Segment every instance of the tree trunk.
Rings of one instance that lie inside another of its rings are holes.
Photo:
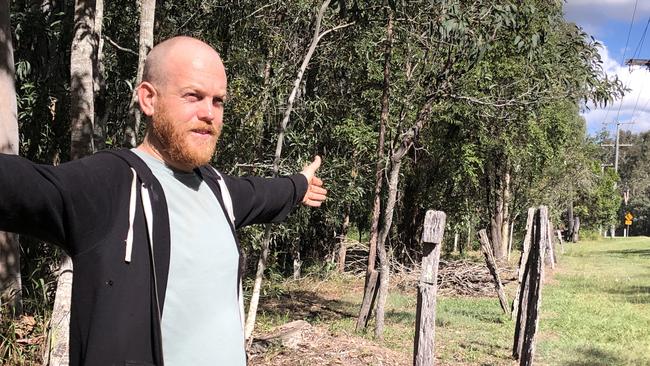
[[[320,33],[320,29],[322,20],[331,0],[325,0],[322,4],[315,20],[315,28],[313,37],[309,48],[298,71],[298,74],[294,82],[294,86],[289,96],[282,122],[280,126],[273,165],[273,175],[277,176],[279,171],[279,167],[284,138],[291,113],[304,73],[319,42],[322,37],[335,28]],[[254,329],[257,310],[264,273],[267,265],[270,248],[271,231],[272,225],[266,225],[265,234],[263,240],[261,253],[258,264],[254,286],[249,305],[245,326],[245,336],[248,345],[252,340],[252,334]]]
[[[573,241],[574,223],[574,222],[573,200],[572,199],[569,203],[567,211],[568,231],[566,237],[567,241]]]
[[[10,1],[0,1],[0,153],[13,154],[19,154],[18,134],[17,103],[15,88],[15,77],[12,37],[10,22]],[[0,301],[7,302],[12,309],[13,314],[22,314],[21,280],[20,267],[20,249],[17,235],[0,231]]]
[[[498,259],[503,259],[507,257],[508,253],[508,242],[510,235],[510,213],[511,191],[510,184],[511,178],[509,170],[506,165],[503,172],[502,183],[502,196],[503,200],[501,236],[500,234],[501,242],[498,247],[500,251],[496,257]]]
[[[294,247],[292,252],[293,256],[293,279],[296,280],[300,279],[301,275],[301,271],[302,263],[300,249],[300,243],[301,242],[297,241],[294,243]]]
[[[346,239],[347,234],[349,229],[350,219],[350,210],[351,208],[349,202],[346,209],[345,217],[342,224],[341,231],[339,237],[339,242],[338,263],[337,268],[339,273],[343,273],[345,270],[345,263],[347,250]]]
[[[356,332],[366,327],[370,312],[373,306],[377,288],[376,283],[373,283],[372,278],[377,277],[375,267],[377,248],[377,242],[379,234],[379,224],[381,212],[381,195],[385,165],[384,160],[385,131],[389,116],[390,80],[390,66],[392,54],[392,34],[393,30],[392,15],[392,11],[387,10],[386,40],[386,46],[384,54],[384,80],[381,104],[381,112],[379,124],[379,133],[376,153],[377,159],[375,174],[375,185],[373,206],[369,246],[368,263],[362,304],[356,326]]]
[[[52,315],[49,326],[49,330],[43,360],[43,366],[67,366],[69,363],[69,334],[71,295],[73,276],[73,267],[71,258],[63,253],[61,260],[58,275],[57,287]]]
[[[579,240],[580,222],[580,218],[575,216],[574,223],[572,234],[572,241],[573,243],[577,243]]]
[[[71,159],[77,159],[91,154],[95,151],[94,134],[94,99],[96,75],[99,53],[98,37],[94,31],[101,29],[101,25],[95,25],[98,6],[101,17],[103,10],[103,0],[75,0],[75,27],[71,48],[71,150]],[[69,357],[69,318],[73,271],[72,260],[64,254],[60,264],[60,269],[49,337],[49,366],[67,365]]]
[[[142,81],[145,62],[147,55],[153,46],[155,11],[155,0],[139,0],[140,5],[139,9],[140,13],[139,43],[138,58],[138,65],[135,86],[137,87]],[[137,104],[137,94],[135,88],[132,95],[130,108],[131,122],[126,128],[125,133],[126,146],[135,147],[137,144],[137,134],[140,128],[141,120],[141,113]]]
[[[491,187],[494,191],[494,198],[491,216],[491,226],[490,230],[494,255],[496,260],[500,260],[507,257],[507,241],[509,236],[510,204],[511,199],[510,182],[510,174],[507,162],[501,163],[495,162]]]
[[[94,34],[95,22],[96,0],[75,0],[75,17],[74,35],[71,48],[71,128],[71,159],[77,159],[92,154],[94,150],[93,134],[94,130],[94,80],[93,76],[94,66],[94,60],[96,60],[98,43]]]
[[[104,8],[104,0],[95,0],[95,13],[93,33],[96,42],[95,55],[92,60],[93,68],[93,90],[94,94],[93,99],[94,112],[93,125],[93,135],[94,151],[103,150],[105,147],[107,114],[106,105],[106,87],[103,75],[104,71],[103,60],[103,49],[104,41],[102,35]]]

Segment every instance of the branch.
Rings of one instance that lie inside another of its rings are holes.
[[[113,40],[108,36],[104,35],[104,37],[111,45],[119,50],[133,54],[137,56],[139,55],[138,52],[136,52],[131,49],[123,47],[119,45]]]
[[[342,24],[325,31],[318,36],[318,41],[320,41],[320,39],[329,33],[333,31],[335,31],[355,24],[355,22],[351,22],[351,23]]]

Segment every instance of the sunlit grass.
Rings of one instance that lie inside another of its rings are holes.
[[[614,239],[567,244],[565,254],[559,257],[559,268],[547,278],[543,291],[536,365],[650,365],[650,239],[646,238]],[[439,296],[437,305],[436,355],[440,365],[513,365],[517,363],[510,357],[515,324],[501,311],[496,295],[487,298],[453,297]],[[287,299],[278,299],[278,308],[260,313],[260,330],[292,320],[306,318],[313,324],[327,328],[331,334],[354,335],[356,320],[363,294],[363,278],[349,275],[333,275],[326,279],[310,278],[285,284],[285,293],[296,294],[295,300],[308,293],[311,310],[303,314],[293,311],[281,310]],[[384,338],[379,344],[412,357],[415,322],[416,296],[415,288],[397,290],[393,288],[388,297]],[[370,320],[367,330],[358,336],[374,340],[374,321]],[[511,283],[507,289],[511,301],[515,284]],[[314,303],[324,305],[319,308]]]

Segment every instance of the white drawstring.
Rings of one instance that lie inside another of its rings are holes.
[[[137,176],[136,171],[132,168],[130,168],[133,175],[130,193],[129,210],[129,227],[126,240],[125,258],[125,262],[129,263],[131,262],[133,241],[133,227],[135,215],[136,207],[136,192]]]
[[[153,248],[153,218],[152,207],[149,192],[147,188],[142,184],[141,191],[141,197],[143,205],[145,217],[148,233],[149,242],[151,247]]]

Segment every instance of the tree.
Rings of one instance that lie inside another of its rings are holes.
[[[100,40],[103,16],[103,0],[76,0],[75,4],[74,27],[74,36],[71,47],[70,67],[71,79],[71,148],[70,155],[72,159],[78,159],[91,154],[95,152],[96,146],[95,135],[103,136],[103,132],[95,128],[95,93],[101,89]],[[69,357],[69,334],[70,310],[73,270],[72,259],[63,253],[59,268],[59,275],[48,343],[49,349],[46,353],[46,364],[53,366],[67,365]]]
[[[139,9],[140,11],[140,25],[138,55],[138,62],[137,73],[134,86],[139,85],[143,77],[144,66],[147,55],[153,46],[154,32],[155,6],[155,0],[141,0]],[[132,118],[133,124],[126,127],[125,135],[127,146],[136,147],[137,138],[137,134],[140,128],[141,122],[141,115],[137,103],[137,95],[134,90],[131,102],[130,111]]]
[[[17,108],[14,74],[15,75],[12,37],[9,10],[9,1],[0,1],[0,153],[11,154],[18,154],[18,131]],[[0,294],[3,301],[8,300],[12,310],[11,314],[22,314],[21,278],[20,267],[20,253],[18,236],[12,233],[0,232]]]

